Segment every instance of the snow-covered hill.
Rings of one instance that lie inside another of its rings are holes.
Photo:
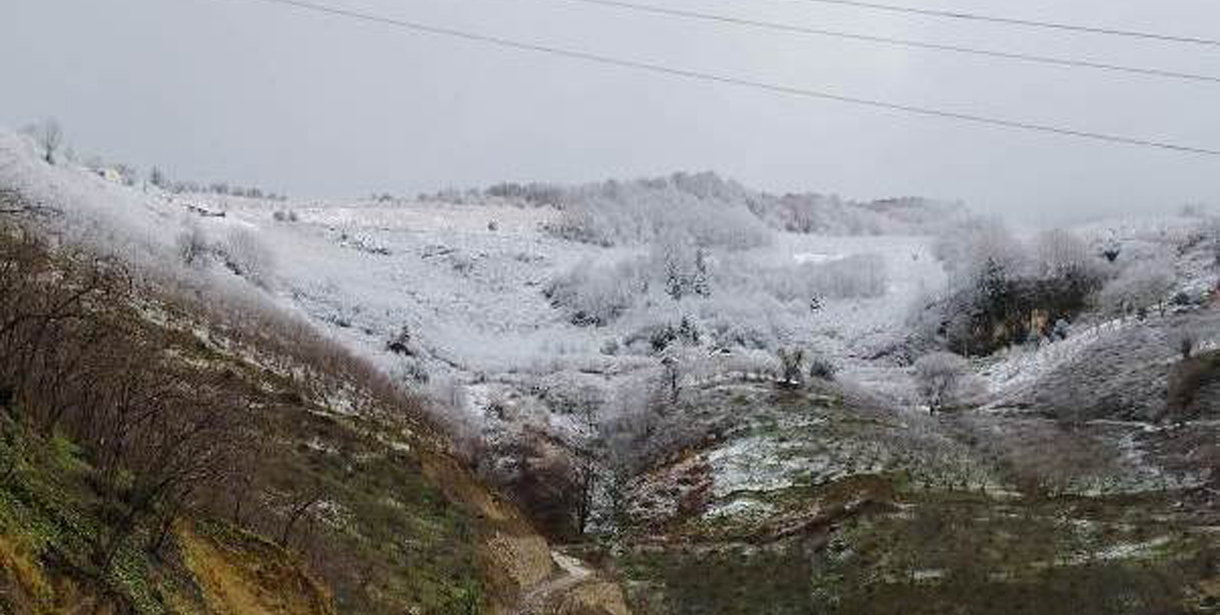
[[[813,571],[799,568],[792,588],[769,588],[768,599],[790,591],[804,605],[869,596],[877,587],[935,602],[934,586],[980,593],[1038,574],[1073,576],[1084,560],[1101,567],[1081,573],[1089,583],[1103,583],[1131,563],[1155,563],[1155,578],[1200,577],[1178,554],[1212,552],[1215,423],[1208,382],[1194,382],[1201,396],[1181,429],[1152,423],[1179,364],[1172,336],[1187,325],[1197,327],[1200,352],[1220,341],[1220,323],[1201,298],[1217,285],[1214,259],[1193,218],[1100,223],[1077,229],[1091,252],[1120,247],[1119,265],[1157,260],[1171,272],[1152,298],[1164,311],[1117,315],[1090,304],[1060,331],[970,362],[970,403],[957,414],[931,415],[918,398],[910,362],[929,341],[912,339],[910,314],[944,292],[952,266],[929,233],[957,209],[910,199],[858,205],[813,197],[772,197],[705,175],[572,187],[511,187],[406,200],[321,201],[170,192],[145,184],[125,185],[88,169],[45,165],[21,137],[0,133],[0,185],[17,190],[69,243],[84,242],[188,286],[203,276],[303,316],[406,386],[438,398],[453,427],[480,431],[481,471],[511,493],[555,533],[572,535],[571,518],[561,507],[580,497],[588,526],[622,541],[610,558],[638,577],[632,587],[682,606],[699,602],[658,578],[677,570],[714,578],[696,552],[758,543],[721,567],[734,572],[786,552],[838,584],[808,588]],[[799,349],[824,370],[805,387],[781,381],[780,362]],[[1056,537],[1047,548],[1014,548],[1013,535]],[[941,519],[955,514],[970,522],[940,532]],[[988,574],[961,576],[981,561]],[[655,557],[655,544],[682,544]],[[1059,496],[1090,501],[1083,511]]]

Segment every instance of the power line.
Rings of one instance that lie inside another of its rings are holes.
[[[1203,82],[1220,83],[1220,77],[1208,75],[1072,59],[967,47],[808,27],[672,8],[641,4],[619,0],[556,0],[564,2],[593,5],[643,13],[741,26],[793,34],[830,37],[912,48],[926,49],[1077,68],[1083,68]]]
[[[294,7],[304,10],[405,29],[430,34],[455,38],[507,48],[553,55],[604,65],[631,69],[701,81],[730,85],[799,97],[834,101],[849,104],[986,125],[1067,136],[1099,141],[1154,148],[1179,152],[1220,157],[1220,150],[1176,144],[1171,142],[1087,131],[1049,125],[1018,121],[843,95],[822,91],[673,67],[647,62],[631,60],[516,40],[333,7],[302,0],[249,0]]]
[[[874,10],[935,17],[986,22],[1026,27],[1125,37],[1168,42],[1220,47],[1220,39],[1175,35],[1145,31],[1112,28],[1014,18],[956,11],[922,8],[887,4],[858,0],[794,0],[814,3],[831,4]]]

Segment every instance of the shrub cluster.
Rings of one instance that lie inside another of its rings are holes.
[[[93,564],[105,572],[131,536],[145,536],[153,549],[160,546],[174,517],[200,493],[224,483],[245,464],[242,457],[249,434],[246,409],[227,393],[227,373],[185,368],[168,353],[162,331],[146,327],[133,309],[133,287],[122,266],[84,252],[68,251],[53,253],[36,235],[19,227],[0,230],[0,357],[0,390],[16,412],[17,422],[45,439],[63,432],[88,451],[95,488],[104,499],[106,528],[95,537]],[[7,464],[20,464],[21,458],[9,458]]]
[[[1112,273],[1111,268],[1081,240],[1067,231],[1055,230],[1044,232],[1031,244],[1018,241],[999,220],[974,218],[939,239],[934,251],[949,273],[949,287],[943,297],[915,306],[914,323],[920,333],[936,339],[955,352],[965,355],[984,355],[1005,346],[1051,335],[1056,327],[1066,330],[1066,324],[1087,307]]]

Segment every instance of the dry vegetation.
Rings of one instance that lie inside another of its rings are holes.
[[[501,506],[450,456],[453,448],[424,405],[347,351],[255,299],[148,274],[84,250],[47,244],[35,220],[5,220],[0,232],[0,440],[0,555],[19,576],[1,579],[0,605],[7,612],[36,612],[70,600],[66,582],[98,604],[143,613],[178,612],[184,603],[215,610],[217,588],[192,566],[220,552],[234,556],[207,569],[257,577],[271,568],[308,570],[333,590],[333,603],[345,612],[393,613],[422,608],[431,612],[468,612],[513,601],[519,588],[499,578],[506,573],[480,554],[480,545],[492,535],[530,535],[529,526],[510,508]],[[327,612],[331,598],[302,600],[319,608],[283,612]],[[203,538],[184,524],[201,524],[223,539]],[[222,546],[234,542],[247,545],[235,551]]]

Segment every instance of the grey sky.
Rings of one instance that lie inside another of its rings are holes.
[[[15,127],[48,114],[58,116],[75,147],[146,167],[156,162],[176,177],[254,184],[300,196],[348,196],[383,190],[407,194],[449,186],[479,186],[502,180],[580,181],[708,169],[773,192],[811,190],[865,198],[913,194],[964,200],[976,207],[1055,221],[1115,210],[1173,209],[1186,202],[1220,203],[1220,160],[970,125],[645,74],[311,14],[247,0],[0,0],[0,124]],[[550,0],[319,0],[337,6],[628,58],[911,104],[1220,148],[1220,86],[1025,64],[697,23]],[[788,0],[638,0],[651,3],[826,28],[1220,75],[1220,49],[1028,30],[878,13]],[[1118,1],[1112,0],[893,0],[897,3],[1213,37],[1220,36],[1220,5],[1213,0]]]

